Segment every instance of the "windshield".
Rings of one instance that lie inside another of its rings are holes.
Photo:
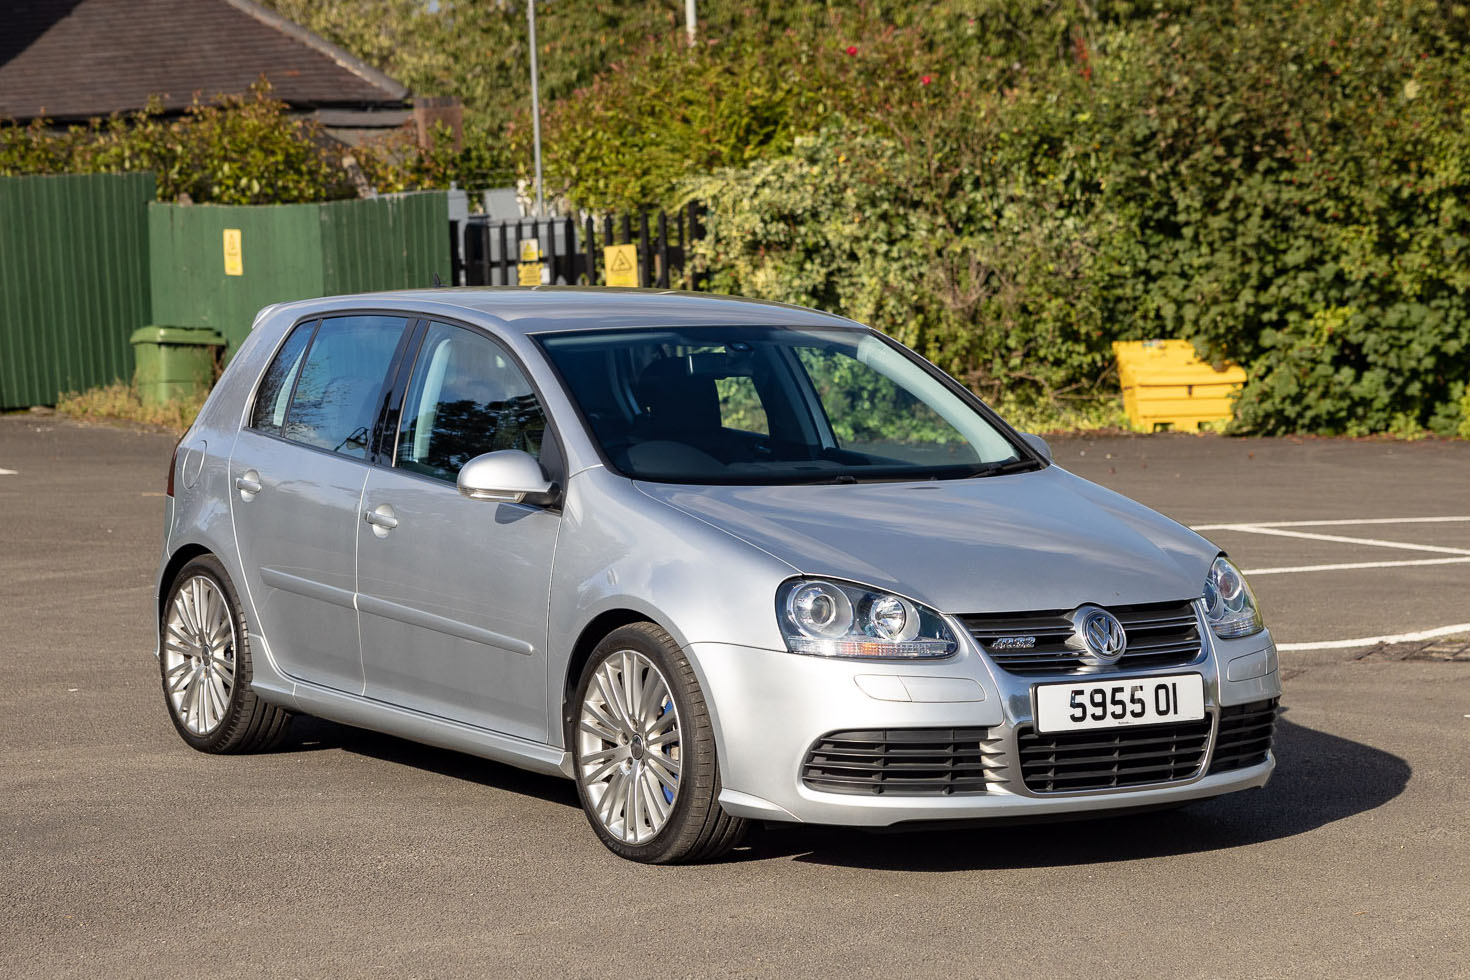
[[[960,478],[1039,466],[969,405],[910,357],[874,334],[856,331],[744,326],[630,330],[553,334],[538,338],[579,407],[603,453],[617,470],[635,479],[682,483],[771,484]]]

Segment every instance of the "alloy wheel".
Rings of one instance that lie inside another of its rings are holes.
[[[236,635],[234,618],[220,586],[207,576],[196,575],[181,583],[174,593],[166,615],[163,647],[165,691],[175,715],[189,732],[203,737],[218,728],[227,713],[236,678]]]
[[[682,764],[680,719],[666,678],[646,655],[627,649],[612,653],[598,665],[587,687],[580,709],[577,733],[578,780],[597,820],[608,833],[627,844],[641,844],[654,838],[667,824],[677,799]]]

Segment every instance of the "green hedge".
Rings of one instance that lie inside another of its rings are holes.
[[[1328,5],[1243,0],[1139,21],[1094,23],[1060,59],[1041,59],[1010,88],[990,89],[962,71],[889,72],[912,86],[908,100],[854,93],[858,113],[825,117],[818,133],[796,134],[777,156],[683,183],[685,193],[709,201],[711,235],[702,252],[716,287],[848,312],[916,345],[988,396],[1048,401],[1110,392],[1110,341],[1154,336],[1191,338],[1206,356],[1243,362],[1251,376],[1237,406],[1237,431],[1347,433],[1432,431],[1450,434],[1470,423],[1470,79],[1464,5],[1364,0]]]
[[[452,182],[471,189],[503,185],[514,179],[503,142],[472,131],[457,150],[447,130],[435,131],[428,147],[420,149],[413,134],[402,129],[375,143],[350,149],[330,138],[316,121],[295,117],[287,105],[272,97],[270,85],[263,80],[246,93],[193,104],[179,118],[166,117],[157,101],[137,113],[119,114],[55,131],[42,119],[23,127],[0,119],[0,175],[153,171],[159,200],[246,205],[315,202],[358,197],[360,182],[379,193],[445,188]]]

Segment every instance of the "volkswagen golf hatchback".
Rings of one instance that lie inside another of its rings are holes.
[[[1242,575],[1216,547],[1183,526],[1055,466],[1042,439],[1020,435],[958,383],[892,340],[853,321],[789,306],[702,295],[606,290],[434,290],[301,301],[263,310],[171,462],[157,600],[165,704],[182,739],[203,752],[247,752],[277,745],[293,713],[306,713],[573,779],[593,831],[618,855],[650,863],[712,858],[732,848],[750,820],[881,827],[908,823],[1111,813],[1188,802],[1266,783],[1279,686],[1275,648]]]

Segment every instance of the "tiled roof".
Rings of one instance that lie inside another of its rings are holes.
[[[247,0],[9,0],[0,26],[0,118],[68,120],[142,108],[151,95],[160,95],[167,109],[184,109],[197,93],[204,99],[244,91],[263,74],[271,81],[274,96],[297,107],[399,107],[409,95],[403,86],[314,34]]]

